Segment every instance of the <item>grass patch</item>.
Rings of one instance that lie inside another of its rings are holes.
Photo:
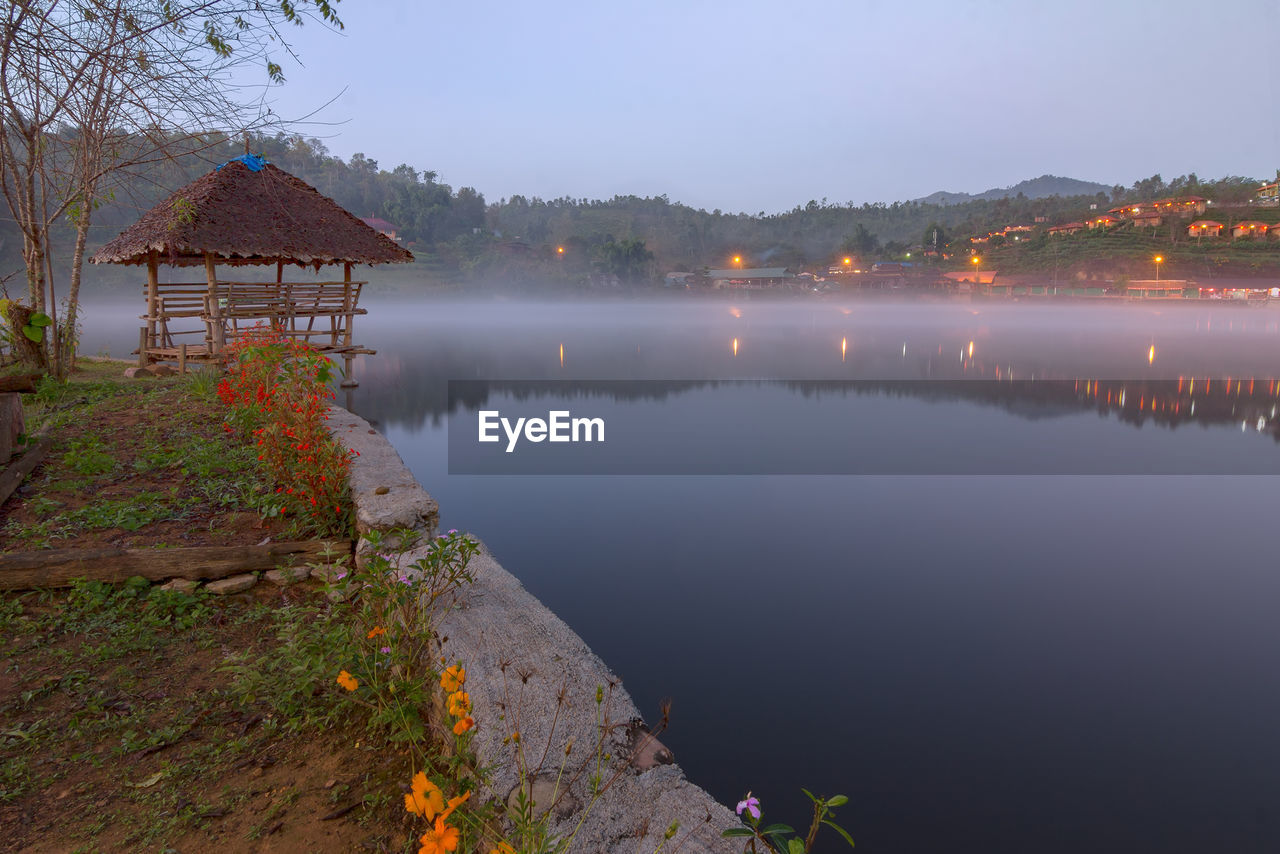
[[[281,590],[260,584],[254,597],[225,598],[163,590],[138,579],[117,586],[85,581],[65,591],[0,596],[0,674],[0,823],[8,829],[0,850],[61,850],[206,849],[220,839],[229,851],[252,839],[312,833],[319,818],[343,803],[358,803],[348,821],[325,824],[342,851],[372,839],[380,850],[399,850],[407,836],[396,782],[411,773],[403,752],[369,732],[333,680],[331,662],[349,654],[352,635],[349,613],[331,606],[316,587]]]
[[[45,378],[35,393],[24,398],[29,431],[46,430],[56,439],[51,454],[0,513],[0,548],[6,551],[110,545],[126,547],[255,544],[267,537],[286,539],[291,531],[279,520],[279,499],[255,452],[224,426],[224,410],[207,375],[128,381],[119,376],[120,364],[85,363],[86,370],[64,384]]]

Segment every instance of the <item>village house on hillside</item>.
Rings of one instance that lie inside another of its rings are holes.
[[[381,218],[372,216],[360,218],[364,224],[394,241],[400,242],[400,238],[396,235],[399,227]]]
[[[795,275],[786,268],[750,268],[746,269],[727,269],[709,270],[705,275],[712,287],[719,289],[762,289],[767,287],[786,286],[794,284]]]
[[[1210,220],[1198,220],[1188,225],[1188,237],[1210,237],[1215,238],[1219,236],[1224,226],[1222,223]]]
[[[1233,238],[1262,238],[1266,236],[1270,226],[1268,223],[1255,220],[1244,220],[1233,225],[1231,232]]]

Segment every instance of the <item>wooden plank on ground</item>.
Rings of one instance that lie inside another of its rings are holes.
[[[0,590],[68,587],[76,578],[118,583],[136,575],[154,581],[178,578],[193,580],[211,580],[248,572],[269,570],[278,567],[322,561],[326,553],[335,556],[352,554],[351,540],[327,541],[312,540],[249,546],[212,546],[148,549],[102,548],[92,549],[66,549],[0,554]]]
[[[46,436],[42,438],[33,446],[27,449],[22,456],[8,466],[0,475],[0,504],[4,503],[18,487],[24,478],[30,474],[43,460],[52,446],[54,439]]]

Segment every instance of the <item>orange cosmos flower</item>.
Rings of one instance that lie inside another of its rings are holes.
[[[446,854],[457,850],[459,843],[459,830],[446,824],[442,818],[437,818],[432,828],[428,830],[420,839],[422,846],[419,850],[419,854]]]
[[[449,799],[447,808],[441,813],[440,818],[445,819],[455,811],[459,806],[467,801],[471,796],[472,792],[468,791],[464,795]]]
[[[447,692],[457,692],[466,680],[466,670],[460,665],[456,665],[447,668],[441,676],[441,685]]]
[[[411,793],[405,795],[405,805],[406,811],[424,817],[429,821],[444,810],[444,801],[442,793],[438,787],[427,778],[424,772],[419,771],[413,778],[411,784]]]
[[[336,680],[339,685],[349,691],[354,691],[358,688],[359,684],[358,680],[345,670],[341,670]]]
[[[450,716],[459,717],[464,717],[470,714],[472,707],[469,695],[463,691],[459,691],[448,696],[448,708]]]
[[[475,721],[471,716],[460,718],[453,727],[453,732],[457,735],[461,735],[475,727]]]
[[[380,635],[386,635],[386,630],[384,627],[376,626],[367,633],[367,639],[371,639]]]

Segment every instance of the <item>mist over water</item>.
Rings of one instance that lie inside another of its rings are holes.
[[[442,525],[474,531],[530,590],[568,622],[617,673],[650,720],[664,696],[674,699],[672,729],[662,736],[690,777],[730,804],[751,788],[774,820],[806,823],[802,787],[852,798],[840,816],[863,852],[1270,851],[1280,842],[1280,746],[1270,729],[1280,713],[1280,685],[1273,675],[1280,582],[1274,570],[1275,477],[1147,476],[470,476],[448,473],[449,380],[572,380],[598,384],[573,408],[609,407],[615,418],[641,417],[678,443],[690,422],[722,426],[724,448],[736,440],[717,381],[772,379],[770,399],[745,396],[735,417],[822,427],[856,410],[904,429],[886,438],[885,453],[970,453],[956,438],[975,425],[1027,457],[1124,450],[1138,471],[1145,454],[1227,454],[1271,469],[1280,450],[1266,406],[1280,376],[1280,311],[1232,306],[712,301],[558,303],[369,301],[355,338],[380,352],[355,363],[360,387],[340,402],[376,422],[441,506]],[[936,381],[964,390],[1009,382],[1052,381],[1073,392],[1052,400],[933,399],[913,391]],[[87,314],[85,352],[99,334],[116,356],[136,345],[138,307]],[[1101,393],[1169,380],[1158,411],[1104,404]],[[897,382],[894,394],[823,396],[806,381]],[[657,381],[656,393],[604,381]],[[455,419],[476,402],[453,401]],[[787,446],[761,450],[786,460]]]

